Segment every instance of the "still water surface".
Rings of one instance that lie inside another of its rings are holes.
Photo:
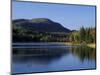
[[[14,50],[18,51],[20,51],[14,54],[13,53],[12,62],[12,73],[22,73],[39,72],[56,71],[70,70],[87,69],[95,69],[96,63],[95,55],[96,57],[95,49],[83,46],[73,46],[62,44],[54,43],[56,44],[48,44],[44,43],[46,44],[40,43],[41,44],[37,43],[38,44],[31,43],[27,44],[23,43],[24,44],[16,43],[18,44],[13,44],[13,52]],[[27,52],[22,52],[25,51]]]

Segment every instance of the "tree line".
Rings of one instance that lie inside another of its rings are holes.
[[[13,42],[64,42],[79,43],[95,43],[95,38],[96,40],[95,36],[96,38],[95,34],[96,36],[95,28],[87,28],[81,27],[80,30],[76,31],[73,31],[69,33],[53,32],[55,33],[51,32],[53,33],[47,32],[41,32],[35,31],[35,32],[31,30],[27,30],[19,28],[13,28]]]
[[[70,35],[70,39],[69,37],[70,42],[77,43],[95,43],[95,38],[96,40],[95,36],[96,38],[96,32],[95,28],[89,28],[91,27],[87,28],[81,27],[79,31],[72,32]]]
[[[54,32],[40,32],[36,31],[28,30],[18,28],[14,28],[16,29],[13,29],[13,42],[67,42],[68,40],[68,36],[70,35],[66,33],[56,32],[52,33]]]

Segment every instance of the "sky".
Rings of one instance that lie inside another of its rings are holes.
[[[13,21],[15,19],[27,19],[42,18],[47,18],[55,22],[58,22],[59,23],[66,28],[70,29],[71,30],[77,30],[81,27],[83,26],[86,27],[95,27],[95,13],[96,13],[95,11],[96,7],[94,6],[89,6],[77,5],[61,4],[55,4],[43,3],[27,2],[19,2],[13,1],[12,4],[12,17]]]

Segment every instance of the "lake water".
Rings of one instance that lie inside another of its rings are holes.
[[[95,49],[83,46],[72,46],[63,44],[59,43],[61,44],[55,43],[22,43],[24,44],[20,43],[15,43],[14,45],[13,43],[13,48],[12,65],[12,73],[21,73],[42,72],[55,71],[76,70],[91,69],[95,69],[96,67],[96,53]]]

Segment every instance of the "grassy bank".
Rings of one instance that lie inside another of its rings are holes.
[[[64,43],[67,45],[85,45],[92,48],[96,48],[96,44],[94,43],[86,44],[76,43],[70,42]]]
[[[96,44],[94,43],[90,43],[92,44],[88,44],[86,45],[92,48],[96,48]]]
[[[64,43],[67,45],[80,45],[82,44],[78,43],[69,42]]]

